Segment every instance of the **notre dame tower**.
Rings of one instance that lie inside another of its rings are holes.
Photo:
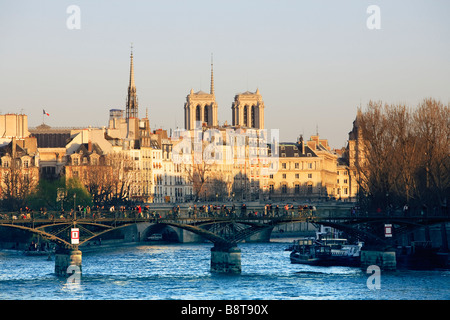
[[[192,88],[188,97],[187,95],[185,106],[184,104],[184,108],[185,130],[193,130],[196,126],[196,122],[200,122],[202,126],[203,125],[216,127],[218,124],[218,119],[217,115],[218,105],[215,100],[214,85],[213,68],[213,64],[211,60],[211,79],[210,92],[209,94],[202,91],[194,92]]]

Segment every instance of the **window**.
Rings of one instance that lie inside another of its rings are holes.
[[[272,174],[270,174],[269,177],[271,179],[273,179],[274,175]]]
[[[247,126],[248,120],[248,108],[249,108],[248,106],[244,106],[244,113],[243,118],[244,126]]]
[[[299,184],[295,184],[295,194],[299,194],[300,192],[300,185]]]
[[[196,121],[201,121],[201,114],[200,105],[197,105],[196,110]]]
[[[286,163],[282,163],[282,169],[286,169]]]
[[[282,178],[285,179],[286,179],[286,174],[282,174]]]
[[[308,168],[311,169],[313,168],[313,164],[312,163],[308,163]]]
[[[251,127],[256,127],[255,122],[255,108],[254,104],[251,108]]]
[[[287,193],[287,185],[283,184],[285,185],[282,185],[282,193],[285,194]]]
[[[308,175],[309,180],[310,179],[312,179],[312,174],[310,172]]]
[[[208,106],[205,106],[204,109],[204,122],[208,123]]]
[[[295,163],[295,169],[299,169],[299,163]]]
[[[295,178],[298,179],[299,179],[299,174],[297,174],[299,173],[295,174]]]
[[[274,192],[274,185],[269,185],[269,193],[273,194]]]

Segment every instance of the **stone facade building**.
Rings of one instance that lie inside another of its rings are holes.
[[[36,168],[41,167],[40,177],[49,179],[63,176],[78,179],[87,186],[92,172],[116,173],[116,177],[126,184],[127,199],[140,203],[177,203],[196,200],[276,201],[334,199],[353,199],[356,195],[355,158],[357,154],[356,132],[352,131],[347,148],[341,152],[332,151],[327,140],[316,135],[304,142],[302,137],[296,142],[278,143],[265,127],[264,116],[265,106],[259,88],[254,92],[248,91],[235,95],[231,108],[232,126],[225,123],[219,126],[218,109],[214,88],[213,64],[211,62],[211,81],[209,93],[191,90],[184,104],[185,135],[189,142],[186,146],[178,133],[170,137],[165,130],[151,130],[148,112],[144,118],[139,118],[139,106],[134,76],[134,57],[131,51],[129,80],[125,109],[110,109],[108,125],[102,128],[56,129],[43,125],[29,131],[37,141],[37,150],[32,157]],[[4,130],[3,139],[10,140],[12,136],[21,137],[29,135],[26,116],[22,115],[0,115],[0,130]],[[200,156],[200,163],[179,162],[180,150],[184,151],[190,161]],[[2,163],[8,163],[5,157]]]
[[[272,201],[277,200],[285,201],[300,200],[323,200],[335,197],[336,193],[337,155],[331,151],[327,139],[321,139],[317,135],[311,137],[310,141],[304,141],[301,136],[296,143],[280,143],[279,148],[279,157],[278,168],[269,178],[269,196]]]

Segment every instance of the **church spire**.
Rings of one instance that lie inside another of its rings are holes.
[[[131,45],[130,66],[130,77],[129,81],[128,92],[126,108],[126,119],[133,118],[137,118],[138,116],[138,103],[137,99],[135,83],[134,76],[133,50],[133,48],[132,43]]]
[[[214,86],[213,69],[213,55],[211,52],[211,81],[210,90],[210,94],[214,94]]]
[[[135,88],[134,73],[133,55],[133,46],[131,43],[131,47],[130,64],[130,72],[129,87],[129,91],[130,89],[131,88]]]

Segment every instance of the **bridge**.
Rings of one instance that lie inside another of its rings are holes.
[[[301,222],[308,222],[317,226],[322,225],[332,227],[342,231],[360,241],[364,241],[367,245],[379,248],[386,248],[393,245],[400,235],[409,233],[418,228],[427,228],[432,225],[441,224],[445,230],[445,223],[450,221],[448,216],[415,216],[411,217],[378,215],[374,216],[354,216],[320,217],[311,212],[299,214],[293,212],[280,215],[273,215],[251,214],[239,215],[235,213],[224,215],[215,214],[202,217],[194,215],[169,215],[163,218],[159,216],[138,214],[136,212],[126,215],[119,215],[115,213],[107,213],[99,214],[88,217],[76,217],[55,218],[49,215],[22,219],[9,215],[0,220],[0,227],[14,228],[33,233],[56,244],[55,261],[55,273],[62,276],[67,276],[67,268],[71,265],[76,265],[81,269],[82,263],[80,246],[88,242],[99,238],[107,233],[132,225],[143,225],[145,229],[144,234],[150,229],[169,227],[191,232],[213,243],[211,251],[211,272],[226,273],[241,273],[241,252],[237,245],[241,242],[256,234],[264,232],[270,234],[275,226],[282,224]],[[79,232],[79,244],[72,244],[70,237],[71,228],[77,228]],[[386,238],[384,234],[384,224],[392,224],[394,238]],[[446,232],[443,232],[442,243],[447,246]]]

